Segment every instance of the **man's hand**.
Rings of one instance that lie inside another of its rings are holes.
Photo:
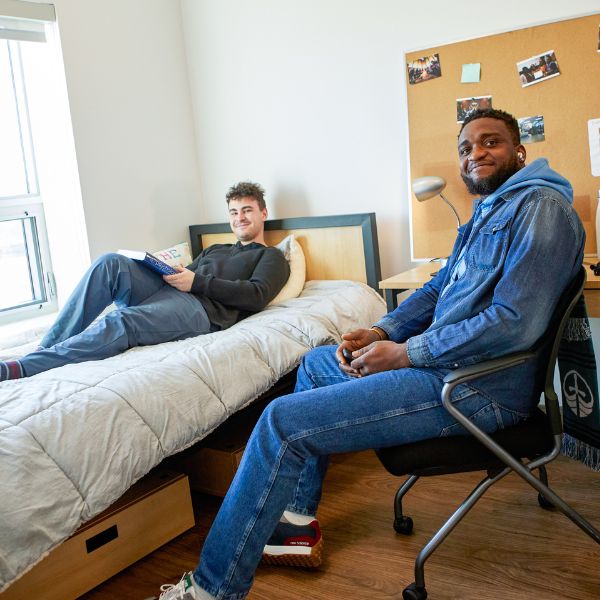
[[[340,364],[340,368],[348,375],[357,377],[360,376],[356,370],[350,367],[348,359],[344,356],[343,351],[345,349],[349,352],[354,352],[375,342],[380,340],[379,335],[371,329],[365,329],[361,328],[342,335],[343,340],[336,350],[336,356]]]
[[[406,343],[396,343],[388,340],[373,342],[367,346],[356,351],[350,366],[344,365],[339,365],[347,374],[358,377],[361,377],[380,372],[404,368],[412,366],[407,353]]]
[[[179,266],[174,267],[178,272],[175,274],[163,276],[163,280],[170,285],[183,292],[190,292],[194,281],[195,273],[189,269]]]

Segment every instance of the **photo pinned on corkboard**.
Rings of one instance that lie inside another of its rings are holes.
[[[413,84],[441,77],[441,67],[438,53],[430,56],[426,56],[407,63],[409,84]]]
[[[589,141],[590,159],[592,176],[596,177],[600,176],[600,118],[596,118],[594,119],[588,120],[588,131]]]
[[[526,59],[517,63],[517,69],[520,79],[523,88],[560,75],[560,71],[554,50],[549,50],[543,53]]]
[[[544,122],[544,118],[541,114],[536,116],[526,117],[517,119],[520,133],[520,140],[522,144],[540,142],[545,140]]]
[[[456,100],[457,116],[457,122],[461,123],[473,112],[478,109],[492,109],[492,96],[480,96],[478,97],[461,98]]]

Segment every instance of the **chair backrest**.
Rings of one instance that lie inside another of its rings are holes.
[[[559,348],[564,330],[572,311],[583,292],[586,278],[586,269],[582,266],[578,273],[567,287],[561,296],[553,313],[546,331],[531,349],[536,353],[539,367],[536,376],[536,383],[535,393],[539,396],[543,392],[545,397],[546,407],[551,420],[553,430],[556,434],[562,431],[562,423],[556,393],[554,389],[554,376]]]

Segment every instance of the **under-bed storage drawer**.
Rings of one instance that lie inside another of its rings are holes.
[[[224,440],[222,439],[211,441],[209,445],[193,448],[189,451],[174,459],[174,465],[188,475],[191,487],[194,491],[222,497],[226,494],[242,458],[249,433],[244,435],[233,435],[230,439]]]
[[[76,598],[193,526],[194,520],[188,478],[180,473],[159,469],[152,472],[130,488],[123,497],[108,509],[78,529],[74,534],[31,570],[0,595],[0,600],[22,600],[26,598],[42,598],[46,600],[68,600]]]

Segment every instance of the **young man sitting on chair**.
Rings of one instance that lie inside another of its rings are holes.
[[[205,541],[198,566],[174,586],[163,586],[162,600],[240,600],[246,596],[261,558],[273,563],[315,566],[320,562],[322,540],[315,516],[329,454],[398,445],[426,439],[465,433],[441,404],[442,379],[450,370],[530,348],[543,333],[560,296],[582,265],[585,233],[572,204],[572,189],[568,181],[551,169],[544,158],[527,165],[516,119],[501,110],[476,111],[464,121],[457,140],[461,175],[470,193],[481,195],[471,220],[460,229],[449,261],[434,278],[371,328],[346,333],[340,346],[320,347],[306,354],[300,367],[295,392],[271,402],[260,418],[247,445],[243,460]],[[537,403],[532,398],[534,360],[455,388],[454,405],[487,433],[510,426],[527,417]],[[348,364],[342,351],[353,352]]]
[[[249,182],[241,182],[230,189],[226,196],[231,229],[238,240],[236,244],[215,244],[207,248],[187,267],[178,267],[176,274],[161,276],[134,260],[116,253],[105,254],[94,262],[75,289],[37,350],[16,361],[0,362],[0,381],[30,376],[67,364],[107,358],[133,347],[183,339],[225,329],[249,315],[263,309],[277,294],[289,277],[289,266],[282,252],[276,248],[267,247],[264,238],[264,224],[267,214],[262,186]],[[117,305],[116,309],[93,323],[103,310],[113,302]]]

